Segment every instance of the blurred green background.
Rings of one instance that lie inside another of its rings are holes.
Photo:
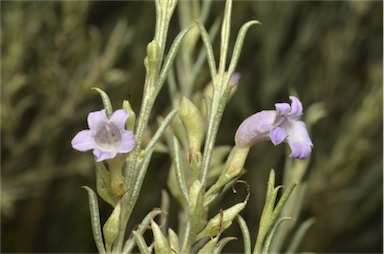
[[[115,108],[120,108],[123,99],[129,99],[135,111],[139,111],[144,74],[143,62],[146,45],[153,37],[155,20],[154,2],[97,2],[75,1],[47,2],[42,1],[24,2],[1,1],[1,252],[95,252],[90,223],[87,195],[81,185],[96,186],[92,153],[79,153],[71,148],[70,141],[79,130],[86,128],[86,115],[103,107],[98,94],[89,88],[97,86],[108,92]],[[263,25],[249,29],[237,70],[242,74],[237,93],[229,103],[224,115],[217,142],[221,145],[234,145],[233,136],[240,122],[252,113],[264,109],[272,109],[276,101],[287,101],[291,91],[295,91],[303,103],[305,111],[311,104],[321,102],[328,115],[311,127],[311,136],[315,146],[305,180],[309,184],[299,222],[312,217],[316,218],[316,222],[304,237],[300,252],[383,252],[383,104],[383,3],[379,1],[298,1],[292,2],[234,1],[233,11],[231,46],[241,25],[251,19],[258,19]],[[246,165],[248,172],[243,178],[251,184],[251,199],[242,214],[248,223],[254,242],[269,169],[275,168],[280,182],[286,154],[285,146],[273,147],[269,142],[252,149]],[[156,155],[149,169],[137,207],[130,222],[130,228],[138,224],[147,212],[160,205],[160,191],[166,188],[169,160],[167,155]],[[205,26],[210,27],[217,17],[222,17],[224,6],[223,1],[214,1]],[[238,227],[235,222],[230,232],[239,236],[240,240],[230,242],[224,250],[228,252],[242,252],[242,242]],[[169,103],[166,87],[156,102],[152,123]],[[169,43],[180,29],[177,10],[170,27]],[[209,81],[209,72],[204,67],[195,86],[201,87]],[[112,208],[106,204],[100,204],[102,221],[105,221]],[[231,194],[218,207],[225,208],[234,203]],[[219,52],[219,40],[214,41],[215,54]]]

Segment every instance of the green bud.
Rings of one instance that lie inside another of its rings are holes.
[[[155,221],[152,220],[151,223],[151,227],[153,232],[154,240],[154,245],[155,251],[156,253],[167,254],[171,254],[171,250],[169,246],[168,242],[166,238],[163,234],[160,228]]]
[[[190,151],[189,154],[190,158],[189,159],[190,164],[192,164],[192,160],[195,160],[196,162],[200,162],[201,156],[200,150],[203,138],[204,133],[203,124],[203,120],[200,112],[194,104],[190,100],[183,96],[179,113],[179,116],[186,130],[188,136],[189,146]]]
[[[147,45],[147,55],[144,60],[144,64],[146,68],[147,74],[149,78],[151,86],[154,87],[157,73],[158,61],[159,61],[160,51],[158,43],[154,40]]]
[[[119,232],[120,217],[121,209],[121,204],[122,203],[118,202],[112,213],[106,222],[103,227],[103,230],[104,238],[107,250],[110,249],[117,237]]]
[[[179,239],[176,233],[170,228],[168,230],[169,242],[171,250],[175,253],[180,253],[180,250]]]
[[[158,43],[154,40],[152,40],[147,46],[147,53],[148,61],[150,65],[154,65],[157,64],[159,56],[159,47]]]
[[[131,106],[129,101],[124,99],[122,108],[128,113],[129,117],[127,121],[126,122],[126,129],[129,130],[134,130],[135,123],[136,119],[136,115]]]
[[[246,204],[246,202],[242,202],[235,205],[225,210],[221,213],[218,214],[210,220],[209,221],[204,229],[197,235],[196,239],[200,239],[203,237],[209,236],[212,237],[217,235],[221,232],[228,228],[232,223],[236,216],[245,208]]]

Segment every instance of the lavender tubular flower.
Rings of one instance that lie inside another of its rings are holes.
[[[291,151],[290,158],[304,159],[308,158],[312,150],[313,144],[309,136],[305,123],[299,120],[303,113],[303,108],[299,99],[293,95],[289,97],[292,101],[291,106],[287,103],[275,103],[275,110],[267,110],[259,112],[249,117],[242,122],[235,134],[235,142],[238,147],[249,147],[259,142],[270,139],[275,146],[285,141],[290,147]]]
[[[133,132],[125,130],[125,123],[130,116],[122,109],[115,111],[109,120],[104,109],[103,110],[92,112],[88,115],[87,121],[88,121],[89,130],[83,130],[76,134],[76,135],[71,142],[73,148],[80,151],[84,151],[93,150],[93,154],[95,155],[98,162],[105,160],[114,158],[117,154],[130,152],[134,147],[136,143]]]

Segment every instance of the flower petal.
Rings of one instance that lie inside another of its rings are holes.
[[[288,97],[292,100],[291,106],[291,110],[289,114],[288,114],[291,119],[297,120],[302,116],[303,112],[303,108],[302,104],[298,98],[294,96],[292,96]]]
[[[306,159],[310,154],[312,150],[313,144],[310,138],[306,128],[305,123],[301,121],[289,122],[287,121],[284,126],[288,134],[287,141],[291,149],[291,152],[290,157],[295,158],[302,159]]]
[[[109,121],[108,120],[108,119],[105,112],[105,109],[102,109],[102,110],[89,113],[88,117],[87,119],[89,128],[93,131],[97,131],[99,128],[100,124],[102,124]]]
[[[275,146],[279,144],[285,140],[288,135],[285,129],[280,127],[276,127],[271,131],[270,136],[272,142]]]
[[[71,144],[74,149],[81,151],[87,151],[95,148],[96,146],[96,144],[91,130],[83,130],[76,134],[74,138],[72,139]]]
[[[262,111],[254,114],[249,117],[242,122],[236,132],[235,137],[235,142],[237,146],[242,147],[249,147],[261,141],[269,139],[269,132],[273,129],[273,124],[275,120],[277,112],[273,110],[265,110],[267,111]]]
[[[288,114],[291,109],[291,106],[287,103],[276,103],[275,105],[276,111],[278,111],[281,115],[285,115]]]
[[[299,143],[288,140],[288,143],[291,149],[291,152],[290,157],[292,158],[303,159],[301,160],[308,158],[311,153],[312,149],[313,148],[309,145],[301,143]]]
[[[116,110],[112,115],[110,119],[110,121],[115,123],[117,127],[121,130],[124,130],[125,128],[125,123],[129,117],[128,113],[121,109],[120,110]]]
[[[96,161],[98,162],[102,162],[101,161],[114,158],[117,154],[116,152],[103,151],[99,149],[95,149],[94,148],[93,153],[96,157]]]
[[[119,151],[119,153],[126,153],[131,151],[134,147],[136,143],[135,136],[134,138],[134,133],[131,131],[125,131],[125,130],[121,132],[121,141]]]

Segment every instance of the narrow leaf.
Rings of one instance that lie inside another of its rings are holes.
[[[229,242],[233,240],[237,240],[237,238],[235,237],[226,237],[224,238],[218,242],[213,251],[213,254],[220,254],[225,245]]]
[[[133,231],[132,233],[134,237],[136,244],[138,247],[140,251],[140,253],[145,254],[150,254],[149,249],[148,251],[148,247],[142,235],[137,233],[138,232]]]
[[[241,229],[244,241],[244,254],[251,254],[251,242],[249,230],[247,225],[245,221],[242,217],[243,216],[237,215],[237,217],[236,217],[239,224],[240,228]]]
[[[88,193],[89,199],[89,205],[91,217],[91,222],[93,234],[96,245],[98,252],[103,254],[106,253],[105,248],[103,243],[101,227],[99,211],[99,208],[96,194],[95,193],[92,189],[86,186],[81,187],[85,189],[86,189]]]
[[[112,107],[111,102],[107,94],[102,90],[98,88],[94,87],[92,89],[96,90],[100,95],[102,99],[102,102],[106,111],[106,113],[109,119],[112,116],[113,112],[113,111]]]
[[[252,25],[261,24],[260,22],[256,20],[252,20],[244,24],[241,28],[237,37],[234,48],[231,61],[227,72],[227,82],[231,77],[234,72],[237,65],[238,61],[243,45],[245,36],[248,30]]]
[[[283,194],[279,200],[271,216],[270,221],[270,225],[273,225],[276,221],[281,212],[281,211],[284,207],[284,206],[292,192],[295,188],[297,185],[298,184],[293,184],[285,190]],[[268,227],[270,227],[269,225]]]
[[[169,124],[172,120],[174,116],[178,113],[179,109],[173,109],[166,117],[163,121],[154,135],[148,145],[145,150],[145,155],[146,157],[149,153],[149,151],[153,151],[153,149],[160,138]]]
[[[214,87],[216,84],[216,78],[215,78],[217,73],[216,66],[216,64],[213,51],[212,46],[209,35],[204,26],[198,21],[196,21],[196,23],[200,31],[201,36],[203,41],[204,46],[206,50],[209,68],[210,70],[211,79],[213,83]]]
[[[277,221],[271,231],[268,235],[265,241],[262,253],[265,254],[270,253],[270,249],[273,238],[276,232],[276,230],[281,223],[287,220],[291,219],[293,218],[287,217],[282,217]]]
[[[143,235],[147,229],[152,219],[153,219],[158,215],[162,214],[163,212],[160,210],[162,209],[157,208],[148,213],[139,225],[137,230],[133,231],[132,233],[134,232],[140,235]],[[130,237],[126,242],[123,249],[122,253],[124,254],[131,253],[135,245],[135,241],[134,237]]]
[[[189,30],[190,29],[185,29],[179,33],[172,44],[167,56],[165,60],[161,71],[157,82],[156,87],[155,96],[157,95],[164,83],[172,66],[177,53],[181,44],[181,42],[184,37]]]
[[[311,218],[302,223],[296,232],[287,250],[287,253],[296,253],[301,242],[309,228],[315,223],[315,219],[313,218]]]
[[[176,137],[173,136],[173,149],[172,153],[173,161],[175,168],[176,177],[178,185],[183,196],[186,202],[189,202],[189,197],[188,192],[185,181],[184,172],[184,171],[181,164],[180,152],[180,148],[179,143]]]

